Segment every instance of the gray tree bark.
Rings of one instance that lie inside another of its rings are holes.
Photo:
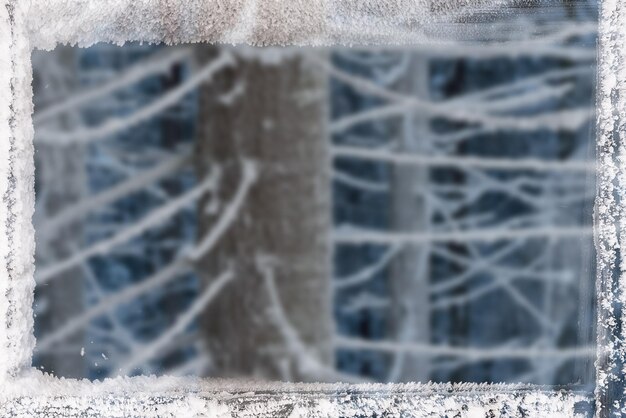
[[[397,341],[430,344],[429,255],[427,244],[410,244],[401,249],[391,266],[391,289],[393,302],[390,327]],[[425,232],[430,224],[430,211],[423,191],[428,183],[429,169],[414,165],[396,165],[393,172],[391,193],[393,224],[394,230],[404,232]],[[425,153],[429,132],[430,117],[409,111],[402,121],[402,125],[399,130],[399,151],[407,153]],[[412,54],[407,72],[398,87],[402,93],[424,99],[429,99],[429,66],[428,57]],[[395,381],[415,381],[428,382],[430,378],[430,358],[398,353],[392,363],[390,378]]]
[[[333,332],[331,280],[331,246],[329,238],[331,218],[328,146],[327,142],[328,90],[326,75],[307,63],[306,58],[325,59],[322,53],[281,50],[264,51],[247,49],[236,57],[236,66],[222,73],[201,90],[196,163],[199,176],[206,175],[211,164],[216,163],[222,168],[222,180],[217,197],[222,204],[232,198],[241,176],[242,158],[254,160],[259,174],[235,223],[216,249],[199,263],[197,269],[205,285],[229,264],[235,268],[235,280],[209,307],[203,315],[203,330],[213,365],[212,374],[231,377],[252,376],[267,379],[318,380],[303,371],[270,312],[272,308],[258,260],[260,256],[269,256],[276,260],[272,264],[277,290],[287,317],[313,355],[323,364],[333,367],[332,336]],[[206,212],[206,200],[199,205],[200,236],[211,228],[220,212],[212,216]],[[198,47],[199,62],[205,62],[215,55],[216,48]],[[270,53],[272,63],[262,56]]]
[[[39,190],[45,190],[43,196],[44,213],[42,221],[86,196],[85,161],[85,146],[73,145],[69,147],[49,146],[39,146],[36,155],[39,185]],[[37,300],[45,304],[45,310],[37,321],[38,332],[49,332],[59,328],[69,320],[79,316],[84,309],[83,304],[84,272],[79,266],[64,273],[62,277],[47,284],[36,288]],[[40,355],[39,363],[48,371],[60,377],[73,378],[85,378],[85,364],[81,355],[84,333],[76,331],[51,352]],[[43,263],[54,262],[71,256],[83,246],[81,220],[62,228],[52,237],[37,237],[37,261]],[[61,68],[71,74],[75,74],[75,49],[70,47],[58,47],[55,54]],[[61,93],[74,90],[77,78],[64,74],[63,80],[52,80],[58,83],[39,87],[56,89]],[[71,130],[75,128],[78,116],[74,114],[66,114],[58,118],[57,129]]]

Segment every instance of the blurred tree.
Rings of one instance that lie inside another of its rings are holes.
[[[411,243],[403,246],[391,265],[390,279],[391,297],[391,311],[389,317],[389,331],[395,341],[429,344],[430,340],[430,256],[427,243],[418,244]],[[394,166],[391,183],[392,230],[408,233],[428,232],[432,215],[427,195],[430,171],[428,167],[398,164]],[[431,141],[430,116],[424,113],[407,110],[406,114],[400,117],[396,146],[399,152],[428,155]],[[403,62],[408,62],[406,69],[394,87],[399,91],[423,101],[430,101],[430,59],[426,54],[405,53]],[[391,381],[415,381],[428,382],[430,378],[431,359],[422,355],[413,355],[405,353],[395,353],[389,376]]]
[[[37,146],[38,186],[36,217],[43,219],[53,217],[69,205],[79,201],[86,196],[85,147],[81,145],[66,147],[51,146],[47,144]],[[39,311],[41,318],[37,323],[38,327],[45,329],[56,329],[72,318],[80,315],[83,310],[83,278],[85,273],[81,266],[77,266],[64,273],[62,278],[43,286],[37,286],[36,291],[35,312]],[[75,48],[60,46],[54,56],[55,60],[44,67],[35,65],[34,81],[35,97],[38,110],[45,110],[47,106],[52,105],[64,99],[76,89],[78,83]],[[77,331],[66,341],[65,350],[58,349],[41,354],[38,362],[44,370],[70,378],[82,378],[85,374],[85,365],[80,353],[84,334]],[[83,229],[81,223],[74,223],[49,236],[37,235],[37,249],[36,256],[39,264],[69,257],[83,246]],[[58,115],[52,123],[55,128],[63,130],[72,130],[81,124],[80,116],[75,113]]]
[[[324,375],[310,368],[310,361],[332,368],[333,364],[333,330],[331,284],[331,244],[328,239],[331,227],[331,195],[328,175],[329,153],[327,140],[328,92],[326,75],[308,63],[308,59],[326,60],[323,52],[280,50],[264,51],[245,49],[234,55],[234,64],[201,89],[195,158],[200,179],[206,175],[209,167],[216,163],[221,169],[222,177],[216,202],[221,202],[219,213],[236,192],[245,159],[253,160],[258,176],[234,225],[213,253],[200,261],[197,271],[206,283],[220,271],[232,265],[236,279],[203,314],[203,327],[215,374],[231,376],[257,376],[269,379],[326,380]],[[205,199],[199,206],[200,238],[215,225],[210,200]],[[203,63],[220,53],[215,47],[196,47],[198,60]],[[282,309],[274,306],[271,292],[274,284]]]

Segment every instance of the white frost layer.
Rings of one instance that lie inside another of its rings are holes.
[[[477,14],[503,15],[507,9],[503,4],[523,3],[529,0],[442,0],[434,1],[400,0],[187,0],[32,0],[29,23],[32,45],[37,48],[52,49],[59,43],[85,46],[104,41],[119,44],[129,41],[180,43],[202,42],[245,43],[256,45],[304,45],[412,43],[432,37],[433,32],[441,34],[440,25],[457,23]],[[445,32],[450,32],[450,26],[445,26]]]
[[[626,264],[623,251],[626,246],[626,64],[626,13],[623,0],[603,0],[600,15],[598,65],[599,69],[597,110],[598,188],[594,213],[596,220],[597,279],[598,309],[597,339],[598,343],[596,398],[597,416],[623,416],[626,412],[626,397],[624,393],[626,369],[624,365],[626,353]],[[622,304],[621,313],[616,308],[617,303]]]
[[[223,42],[261,44],[405,43],[422,40],[436,23],[451,22],[466,12],[465,2],[443,1],[437,3],[406,0],[258,0],[38,0],[26,1],[0,0],[0,102],[0,237],[0,416],[180,416],[181,411],[189,412],[189,416],[346,416],[382,414],[410,416],[508,417],[525,416],[576,417],[577,403],[587,401],[584,395],[518,386],[478,385],[376,385],[368,386],[261,384],[152,377],[124,378],[95,382],[58,379],[27,369],[17,378],[17,371],[29,365],[34,341],[32,334],[33,256],[34,242],[31,221],[34,198],[33,184],[32,109],[30,47],[53,48],[59,43],[86,45],[103,41],[118,43],[134,40],[149,42]],[[605,122],[603,157],[606,177],[602,181],[605,192],[610,191],[620,169],[610,162],[614,156],[612,131],[608,131],[614,105],[610,100],[602,106],[600,119]],[[611,252],[619,246],[614,222],[622,215],[608,216],[615,209],[614,201],[606,200],[597,209],[605,229],[601,238]],[[611,71],[626,79],[617,60],[603,63],[602,93],[609,93],[618,88]],[[624,48],[607,37],[606,44],[615,58]],[[615,258],[604,252],[600,267],[613,266]],[[613,22],[605,28],[604,37],[616,28]],[[622,168],[620,187],[626,186],[626,176]],[[606,292],[604,301],[612,301],[613,294]],[[611,0],[609,11],[617,8],[615,0]],[[607,311],[602,318],[611,320],[612,313]],[[612,353],[623,353],[619,345]],[[499,2],[488,2],[489,9]],[[621,296],[626,288],[622,282]]]
[[[581,394],[548,391],[521,385],[484,385],[414,384],[392,385],[368,384],[363,385],[262,383],[217,380],[209,381],[194,379],[165,377],[157,379],[153,377],[119,378],[96,383],[59,379],[35,371],[12,386],[8,393],[0,394],[0,416],[123,416],[166,417],[193,416],[212,417],[249,416],[260,417],[350,417],[354,416],[455,417],[542,417],[561,418],[584,417],[590,400]]]
[[[25,2],[6,1],[0,1],[0,319],[0,382],[6,375],[14,375],[20,367],[30,366],[32,349],[34,347],[32,306],[34,285],[34,231],[31,221],[34,210],[34,181],[33,128],[31,117],[33,109],[31,83],[32,79],[31,54],[25,19],[28,8]]]
[[[12,136],[10,122],[12,112],[6,100],[11,95],[11,77],[12,71],[11,48],[11,25],[8,11],[3,3],[0,3],[0,100],[3,100],[0,104],[0,233],[0,318],[4,318],[7,317],[9,307],[6,299],[2,296],[8,293],[9,282],[8,278],[9,274],[7,265],[3,260],[7,260],[10,246],[7,224],[9,214],[3,198],[8,193],[9,187],[10,153],[10,140]],[[8,372],[8,363],[5,357],[6,346],[8,342],[8,330],[5,321],[0,319],[0,377]]]

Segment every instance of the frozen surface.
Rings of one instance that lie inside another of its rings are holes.
[[[589,404],[585,396],[572,393],[544,391],[523,386],[489,385],[336,385],[272,383],[267,384],[171,378],[121,378],[94,384],[76,381],[60,380],[36,373],[21,382],[29,390],[20,390],[20,397],[6,396],[0,398],[2,416],[103,416],[177,417],[184,411],[185,416],[220,417],[242,416],[265,417],[329,417],[380,416],[431,417],[452,416],[472,418],[483,417],[534,417],[547,416],[557,418],[588,416]]]
[[[626,171],[624,135],[626,131],[625,121],[626,97],[625,93],[626,71],[623,60],[626,40],[626,17],[620,1],[606,0],[603,4],[600,21],[599,79],[597,108],[598,118],[597,133],[599,171],[599,184],[595,212],[597,227],[598,276],[597,280],[598,302],[598,346],[596,402],[598,411],[613,408],[616,414],[626,413],[624,390],[624,360],[626,352],[624,322],[626,318],[626,310],[622,309],[626,300],[626,267],[621,250],[624,246],[626,227],[624,220],[626,209],[624,202],[626,183]],[[616,400],[614,394],[622,394]]]
[[[31,6],[28,23],[34,46],[49,49],[60,43],[78,44],[84,47],[99,41],[107,41],[119,44],[132,40],[173,43],[205,42],[244,43],[259,45],[285,45],[289,44],[312,45],[375,43],[411,43],[428,38],[439,37],[444,33],[437,25],[462,22],[478,14],[499,14],[501,5],[526,2],[522,1],[493,0],[472,2],[457,0],[442,0],[438,2],[377,0],[357,1],[331,0],[274,0],[270,1],[242,0],[213,1],[197,0],[180,1],[176,0],[153,1],[149,0],[110,0],[94,2],[82,0],[34,1]]]
[[[34,232],[31,222],[34,206],[33,126],[31,121],[32,107],[30,48],[24,24],[25,10],[23,3],[3,2],[0,12],[0,97],[3,101],[0,111],[0,194],[2,201],[0,207],[0,292],[0,315],[4,323],[0,325],[0,379],[7,374],[14,375],[20,367],[29,366],[34,340],[32,333],[33,317],[31,309],[34,285],[33,275],[34,265]]]
[[[322,386],[231,386],[222,382],[208,383],[192,380],[142,378],[120,379],[97,383],[61,380],[23,369],[29,366],[32,349],[33,233],[30,221],[34,205],[30,73],[30,47],[52,48],[59,42],[86,45],[99,41],[122,43],[127,40],[182,42],[248,42],[256,44],[326,44],[338,41],[348,43],[360,41],[399,42],[419,39],[422,24],[430,19],[420,2],[360,2],[358,8],[339,1],[264,2],[262,9],[253,2],[157,1],[33,1],[29,9],[27,3],[3,0],[0,6],[0,115],[0,261],[0,318],[0,360],[1,412],[3,416],[60,416],[81,413],[85,416],[111,415],[174,416],[183,408],[192,415],[219,416],[231,415],[352,416],[384,411],[394,414],[404,412],[419,416],[455,415],[472,417],[487,416],[574,416],[584,398],[575,394],[506,386],[378,386],[368,387]],[[602,22],[599,127],[601,182],[597,208],[601,298],[599,343],[602,348],[599,360],[598,408],[607,407],[608,391],[615,382],[622,382],[623,332],[619,328],[612,301],[626,302],[626,279],[618,255],[626,224],[620,222],[626,208],[621,200],[626,182],[626,169],[623,162],[624,145],[618,142],[623,134],[626,73],[621,63],[626,26],[618,0],[606,0]],[[442,3],[441,11],[459,10]],[[360,31],[358,36],[345,28]]]

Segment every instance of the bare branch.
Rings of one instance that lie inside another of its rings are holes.
[[[147,77],[169,71],[172,65],[177,62],[182,61],[189,57],[191,53],[191,48],[168,48],[165,53],[161,52],[147,59],[142,61],[121,73],[116,75],[114,79],[102,85],[80,92],[80,94],[74,94],[65,101],[55,104],[35,113],[33,117],[33,123],[37,126],[61,114],[79,107],[87,103],[126,87]]]
[[[540,172],[550,171],[591,173],[595,172],[596,166],[595,162],[587,161],[557,161],[533,159],[475,157],[404,154],[384,150],[373,150],[359,147],[335,145],[332,149],[333,157],[348,157],[397,164],[410,164],[428,167],[475,168],[489,170],[512,171],[526,170]]]
[[[432,357],[447,356],[466,358],[475,361],[501,359],[533,359],[537,358],[548,359],[554,358],[559,359],[594,358],[596,350],[594,346],[550,348],[515,348],[511,347],[495,348],[483,348],[457,347],[445,345],[436,345],[377,340],[366,340],[357,338],[338,336],[335,341],[335,346],[342,349],[367,350],[394,353],[402,352]]]
[[[148,362],[173,340],[177,336],[185,331],[185,330],[191,323],[221,291],[233,278],[233,271],[227,270],[222,273],[206,288],[186,311],[178,317],[172,326],[171,326],[156,339],[132,353],[130,358],[120,367],[119,374],[126,375],[131,372],[142,363]]]
[[[173,215],[204,195],[207,191],[215,189],[217,180],[219,176],[216,168],[212,173],[198,185],[181,196],[163,205],[149,214],[136,223],[118,233],[112,237],[99,242],[88,248],[64,260],[58,262],[41,270],[36,277],[38,284],[44,283],[58,276],[69,269],[96,255],[108,253],[114,247],[128,241],[153,227],[164,223]]]
[[[521,228],[504,228],[482,229],[467,231],[437,232],[395,232],[377,231],[351,227],[343,227],[333,234],[334,242],[340,244],[362,244],[403,245],[429,242],[433,243],[442,242],[469,242],[473,241],[490,242],[501,240],[547,238],[578,238],[592,235],[594,230],[590,227],[579,226],[565,227],[556,227],[547,226],[543,227]]]
[[[45,223],[37,229],[38,238],[46,238],[50,237],[61,228],[66,225],[77,221],[91,212],[104,207],[135,192],[183,167],[189,159],[190,154],[186,153],[183,155],[178,155],[170,158],[157,166],[135,176],[94,196],[90,197],[64,209],[58,213],[46,219]]]
[[[238,213],[251,187],[256,180],[257,176],[256,168],[253,162],[248,160],[243,160],[242,178],[234,197],[224,210],[218,222],[202,239],[196,247],[188,256],[190,260],[197,261],[211,250],[219,239],[228,228],[236,219]]]
[[[131,115],[121,118],[112,118],[97,127],[77,129],[69,132],[57,131],[41,131],[35,139],[43,143],[58,145],[67,145],[78,142],[85,143],[108,137],[122,131],[127,130],[153,117],[176,103],[189,93],[212,78],[217,72],[234,64],[234,59],[231,53],[224,51],[217,58],[208,64],[189,79],[154,102],[142,108]]]
[[[346,288],[362,284],[366,282],[387,267],[393,258],[400,250],[402,246],[391,246],[376,262],[350,275],[335,279],[333,283],[336,290],[343,290]]]

